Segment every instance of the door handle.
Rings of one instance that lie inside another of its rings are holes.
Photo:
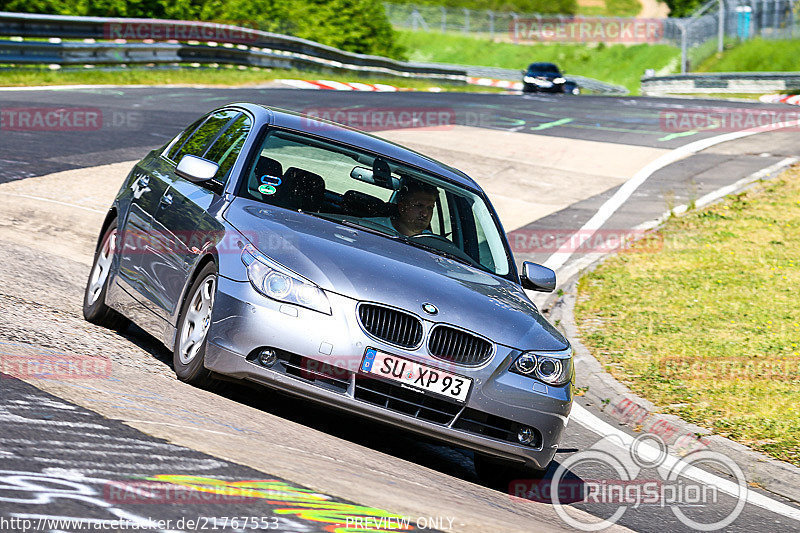
[[[168,206],[173,204],[173,198],[171,194],[166,194],[162,197],[161,202],[163,204]]]

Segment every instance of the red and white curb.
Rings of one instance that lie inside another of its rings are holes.
[[[762,102],[767,103],[783,103],[795,105],[800,105],[800,95],[779,95],[772,94],[768,95],[763,95],[758,99]]]
[[[327,90],[350,91],[396,92],[402,89],[394,86],[383,84],[368,84],[356,82],[341,82],[326,80],[307,80],[282,79],[276,80],[292,87],[302,89],[316,89]]]
[[[471,84],[492,87],[497,87],[515,90],[522,90],[523,83],[506,80],[502,80],[486,78],[471,77],[467,77],[467,83]]]

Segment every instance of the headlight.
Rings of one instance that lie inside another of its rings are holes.
[[[526,83],[534,83],[538,80],[534,77],[530,76],[524,76],[523,81]]]
[[[245,245],[241,255],[241,260],[247,267],[247,272],[249,280],[255,289],[262,294],[274,300],[294,304],[326,314],[331,315],[331,308],[328,299],[323,290],[260,253],[251,245]]]
[[[512,372],[535,378],[547,384],[555,386],[562,386],[569,382],[572,376],[572,358],[571,353],[555,355],[543,353],[525,352],[516,358],[511,368]]]
[[[566,82],[566,79],[562,77],[558,77],[558,78],[553,79],[553,83],[561,84]]]

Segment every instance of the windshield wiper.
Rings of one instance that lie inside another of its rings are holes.
[[[441,256],[451,259],[463,264],[491,272],[491,271],[476,261],[470,258],[469,260],[459,255],[419,242],[404,236],[401,239],[411,245],[434,253]]]
[[[363,230],[373,234],[384,236],[397,240],[402,240],[401,236],[379,230],[375,228],[369,227],[341,217],[340,215],[305,212],[304,213],[349,227],[351,228]]]

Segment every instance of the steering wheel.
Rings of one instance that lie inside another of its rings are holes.
[[[437,246],[429,245],[444,252],[445,252],[456,256],[475,266],[481,267],[480,263],[470,256],[450,240],[440,235],[432,233],[422,233],[407,237],[410,239],[415,240],[432,239],[438,242],[444,243],[446,246],[442,248]]]
[[[437,234],[431,233],[420,233],[408,237],[411,239],[428,238],[432,238],[445,243],[450,246],[457,248],[452,241],[443,236]]]

